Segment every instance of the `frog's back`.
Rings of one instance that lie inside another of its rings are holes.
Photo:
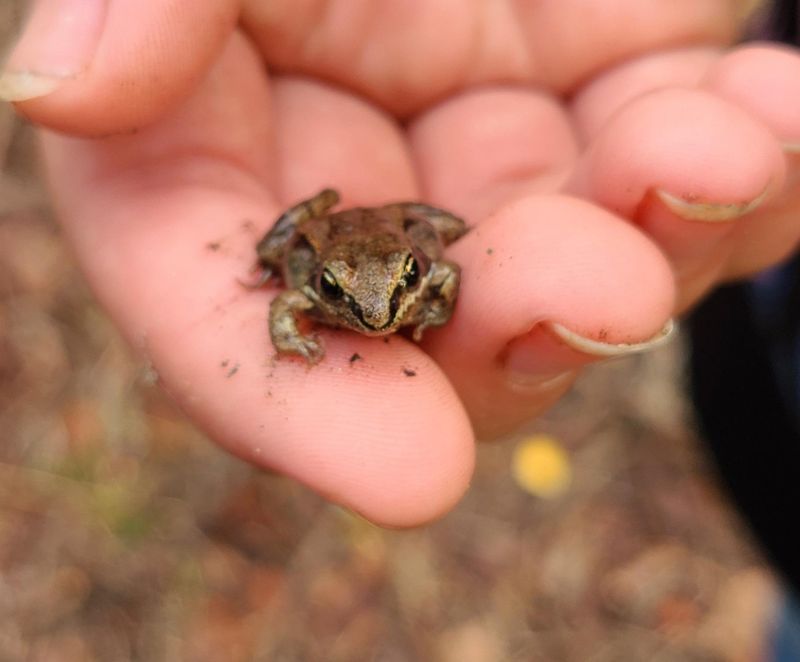
[[[299,229],[300,233],[314,248],[320,256],[338,247],[348,246],[359,247],[380,240],[387,243],[405,243],[401,216],[388,218],[378,210],[367,208],[356,208],[305,221]]]

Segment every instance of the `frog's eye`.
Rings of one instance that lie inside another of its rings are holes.
[[[327,269],[323,271],[320,282],[321,291],[328,299],[338,299],[342,297],[344,293],[341,287],[338,283],[334,275]]]
[[[419,264],[413,256],[409,256],[405,264],[403,279],[406,287],[413,288],[418,283],[420,274]]]

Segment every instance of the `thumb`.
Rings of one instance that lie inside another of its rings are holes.
[[[128,2],[124,0],[37,0],[19,41],[13,48],[0,76],[0,98],[16,103],[19,112],[34,122],[62,132],[88,136],[99,136],[130,131],[152,122],[189,94],[221,50],[234,27],[238,13],[239,0],[204,0],[198,3],[179,0],[149,0],[145,2]]]

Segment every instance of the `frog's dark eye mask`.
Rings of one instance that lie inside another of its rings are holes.
[[[404,266],[404,274],[396,290],[401,288],[412,289],[419,283],[420,273],[420,267],[419,263],[413,255],[409,255]]]
[[[331,300],[336,300],[341,299],[344,295],[344,291],[337,281],[331,270],[325,269],[322,274],[320,280],[320,290],[325,297]]]
[[[421,272],[420,264],[413,254],[409,254],[406,260],[403,270],[403,274],[393,292],[390,301],[390,320],[384,328],[388,327],[396,318],[400,305],[400,299],[403,293],[414,289],[419,285]]]

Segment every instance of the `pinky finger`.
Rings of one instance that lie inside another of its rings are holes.
[[[795,248],[800,237],[800,115],[796,112],[800,103],[800,53],[793,49],[769,44],[753,44],[736,49],[719,59],[706,74],[703,85],[708,90],[743,109],[769,129],[782,147],[786,158],[787,174],[786,181],[780,193],[755,213],[742,220],[732,238],[733,247],[723,275],[727,278],[736,278],[749,275],[770,266],[785,257]]]

